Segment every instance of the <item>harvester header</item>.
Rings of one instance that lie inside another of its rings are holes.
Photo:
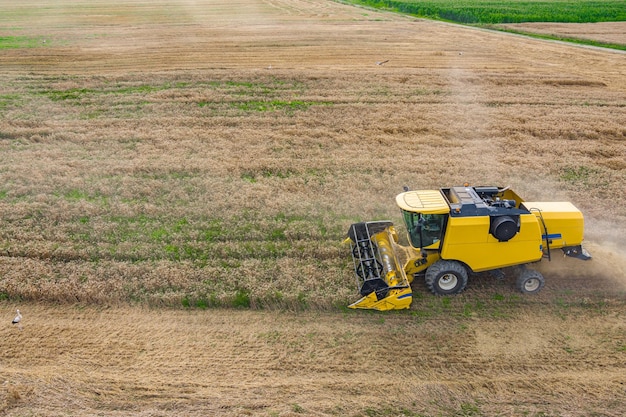
[[[411,284],[415,278],[423,278],[428,290],[437,295],[457,294],[465,289],[471,274],[489,271],[495,276],[503,276],[503,268],[514,267],[517,273],[516,287],[524,293],[537,293],[544,285],[544,278],[538,271],[527,268],[528,264],[537,262],[544,258],[550,259],[554,249],[561,249],[566,256],[587,260],[592,258],[582,247],[584,224],[583,214],[570,202],[527,202],[507,187],[486,186],[476,187],[466,185],[435,190],[408,190],[395,197],[401,212],[407,234],[408,245],[401,245],[395,227],[391,221],[364,222],[352,224],[347,231],[359,290],[362,298],[349,307],[382,310],[409,308],[412,300]]]

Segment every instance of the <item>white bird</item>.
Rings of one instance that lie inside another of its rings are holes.
[[[19,329],[22,330],[22,326],[21,322],[22,316],[19,309],[17,309],[17,314],[14,319],[13,318],[12,324],[17,324]]]
[[[377,61],[376,64],[377,65],[381,66],[388,62],[389,62],[389,60],[386,60],[382,61]]]

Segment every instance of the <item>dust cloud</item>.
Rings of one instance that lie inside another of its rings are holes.
[[[626,295],[626,250],[619,241],[624,234],[623,228],[610,224],[609,222],[586,218],[585,231],[585,239],[582,246],[592,255],[592,260],[584,261],[567,257],[559,250],[551,251],[551,261],[542,261],[538,268],[546,278],[547,285],[554,291],[570,293],[574,296],[590,296],[600,294],[604,294],[611,297],[616,296],[621,297]]]
[[[594,266],[593,270],[597,270],[600,276],[618,285],[621,291],[626,291],[626,249],[623,244],[626,231],[624,225],[616,225],[609,221],[593,219],[586,219],[585,231],[586,235],[586,241],[585,246],[592,253]]]

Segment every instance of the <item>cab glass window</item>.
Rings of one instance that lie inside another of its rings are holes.
[[[446,214],[425,214],[403,211],[403,215],[406,227],[407,227],[409,238],[412,246],[416,248],[422,248],[427,247],[439,242],[442,236]]]

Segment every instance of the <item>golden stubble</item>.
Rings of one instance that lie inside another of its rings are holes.
[[[312,415],[354,414],[356,410],[374,409],[371,400],[376,399],[379,407],[448,413],[476,403],[487,413],[555,409],[575,414],[595,409],[617,416],[624,396],[619,393],[620,365],[616,349],[623,326],[615,305],[605,307],[606,314],[588,314],[583,322],[577,316],[585,306],[541,322],[530,320],[542,304],[511,309],[509,318],[464,320],[452,318],[423,321],[407,315],[384,316],[311,312],[299,313],[217,310],[194,312],[167,309],[67,307],[31,304],[24,314],[24,330],[2,329],[5,345],[0,375],[4,381],[5,411],[14,416],[27,409],[56,416],[69,409],[85,415],[151,412],[161,416],[174,411],[197,415],[211,411],[220,415],[288,415],[295,408]],[[394,399],[389,398],[389,389],[395,393]]]

